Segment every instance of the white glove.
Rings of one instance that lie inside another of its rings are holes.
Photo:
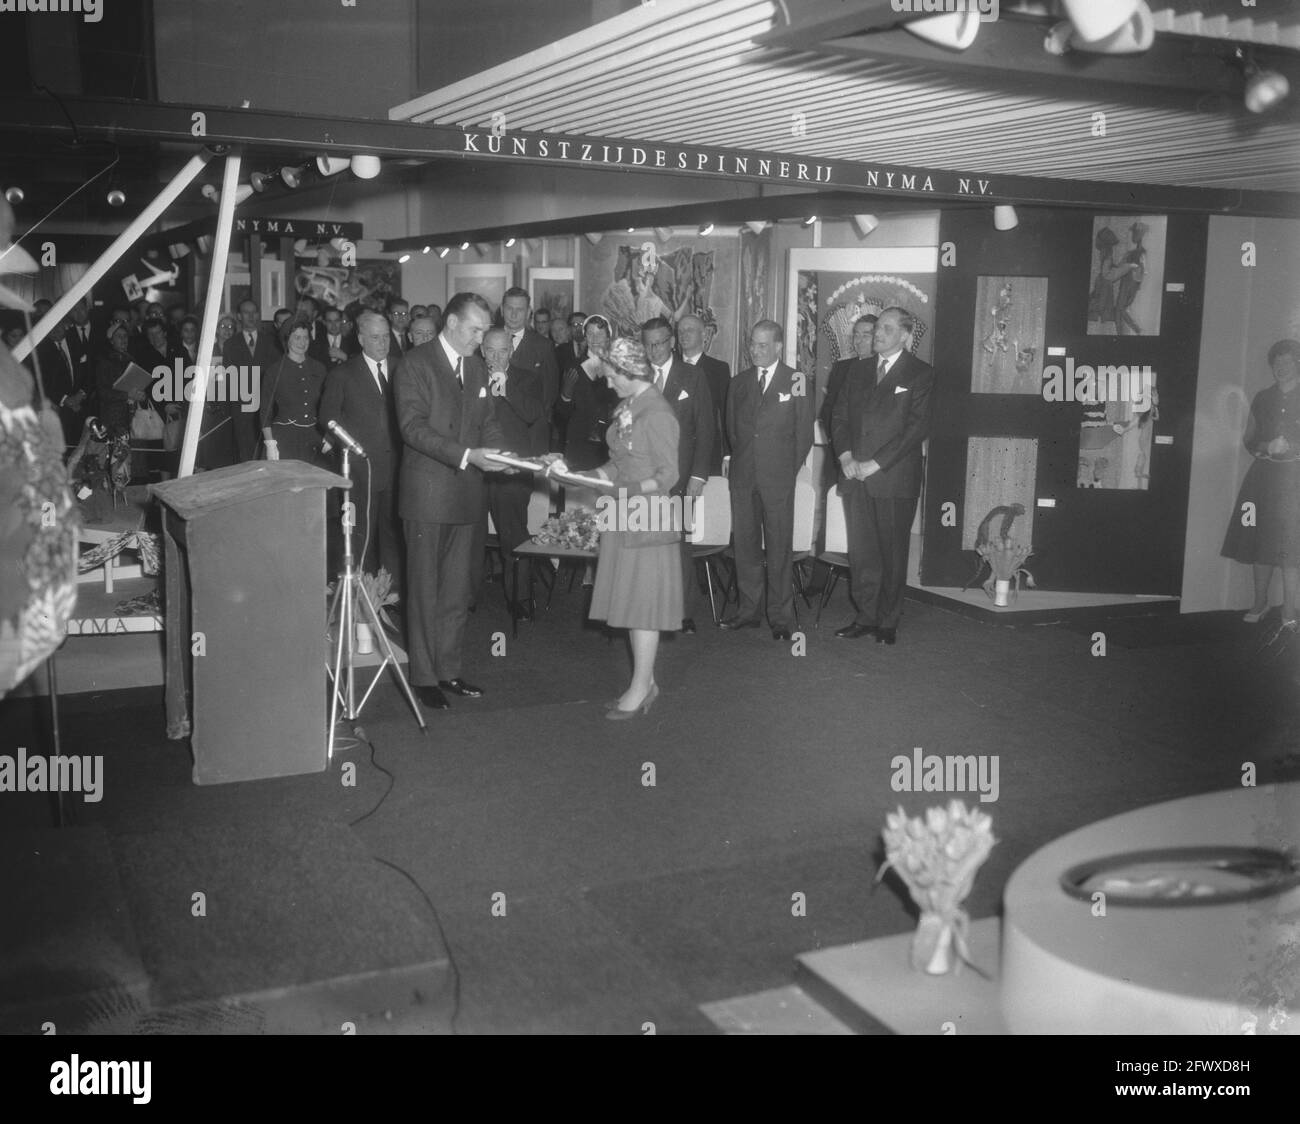
[[[266,454],[267,461],[277,461],[280,459],[277,440],[272,439],[266,439],[264,443]]]

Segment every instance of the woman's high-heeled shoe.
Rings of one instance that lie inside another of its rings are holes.
[[[657,684],[653,684],[640,705],[632,710],[623,710],[615,706],[607,711],[606,718],[610,720],[629,720],[640,714],[647,714],[660,693]]]

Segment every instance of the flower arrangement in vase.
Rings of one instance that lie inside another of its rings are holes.
[[[991,817],[974,809],[968,810],[960,800],[952,800],[947,807],[930,807],[923,817],[909,819],[901,807],[889,815],[883,833],[887,858],[877,877],[878,881],[891,867],[899,875],[922,914],[911,948],[911,967],[932,975],[958,971],[962,961],[969,963],[967,944],[969,917],[961,904],[970,893],[975,875],[996,842],[992,834]]]
[[[1023,564],[1033,553],[1032,545],[1010,537],[1014,520],[1025,513],[1024,505],[1017,503],[1012,505],[994,507],[981,522],[977,531],[975,549],[981,559],[981,567],[976,574],[977,578],[985,563],[989,566],[990,576],[982,585],[987,595],[994,600],[995,605],[1006,606],[1012,595],[1012,582],[1015,588],[1014,596],[1018,594],[1022,575],[1027,588],[1035,588],[1033,576]],[[998,534],[992,537],[989,533],[991,522],[1000,514],[1002,519]]]
[[[559,546],[569,549],[593,552],[598,548],[600,535],[598,515],[595,511],[582,509],[567,512],[548,518],[541,529],[533,538],[537,544]]]

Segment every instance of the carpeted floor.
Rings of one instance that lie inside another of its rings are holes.
[[[449,960],[433,1030],[449,1026],[459,974],[458,1032],[641,1033],[648,1022],[661,1033],[708,1031],[697,1004],[790,982],[794,953],[909,929],[911,909],[893,880],[875,883],[883,816],[899,804],[915,812],[948,796],[893,791],[891,757],[912,753],[997,755],[1000,787],[990,812],[999,841],[968,902],[975,918],[995,913],[1009,872],[1040,844],[1087,822],[1151,802],[1241,784],[1243,761],[1255,762],[1258,784],[1300,776],[1294,654],[1258,653],[1258,633],[1241,624],[1124,621],[1103,656],[1093,655],[1095,627],[991,627],[932,606],[909,603],[897,647],[835,640],[832,631],[849,617],[839,592],[804,648],[772,642],[766,631],[671,636],[662,644],[658,676],[664,695],[647,718],[611,724],[599,704],[622,690],[629,666],[625,642],[581,621],[581,593],[557,592],[552,609],[512,639],[497,587],[472,619],[466,675],[488,694],[431,716],[425,738],[391,684],[379,688],[360,720],[368,742],[341,752],[328,774],[203,788],[191,785],[188,749],[163,739],[160,691],[65,699],[64,752],[105,755],[105,799],[69,805],[76,831],[95,830],[109,850],[96,861],[119,884],[113,895],[81,893],[73,876],[9,865],[28,898],[54,895],[63,905],[59,922],[0,921],[0,948],[10,956],[55,928],[124,927],[157,1003],[195,1001],[419,961]],[[11,853],[30,853],[51,828],[46,796],[5,794],[3,841]],[[5,750],[42,745],[39,713],[7,704]],[[0,976],[0,1003],[32,1000],[31,976],[22,988]],[[207,893],[208,921],[196,926],[189,900],[196,889]],[[344,762],[356,763],[355,785],[345,784]],[[113,917],[111,896],[129,916]]]

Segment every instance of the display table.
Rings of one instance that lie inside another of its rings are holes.
[[[143,499],[130,499],[123,502],[104,521],[93,523],[82,523],[78,531],[78,542],[94,547],[109,543],[123,534],[143,531],[150,501],[146,495]],[[122,564],[119,555],[107,559],[102,566],[78,575],[78,583],[102,582],[105,593],[112,594],[116,583],[123,580],[143,577],[140,564]]]
[[[519,564],[521,558],[528,561],[528,603],[531,611],[535,611],[534,596],[535,584],[532,563],[535,559],[557,559],[561,561],[571,561],[594,562],[598,557],[598,552],[575,549],[558,545],[544,545],[531,540],[515,548],[511,558],[512,605],[519,606]],[[512,613],[514,638],[518,636],[518,613]]]
[[[1210,846],[1281,848],[1294,845],[1300,814],[1300,783],[1254,788],[1240,788],[1153,805],[1097,822],[1060,838],[1035,852],[1014,872],[1005,889],[1002,964],[1002,1012],[1011,1033],[1178,1034],[1300,1033],[1300,982],[1296,958],[1300,887],[1247,901],[1169,906],[1137,906],[1107,902],[1104,917],[1093,902],[1070,896],[1060,887],[1061,874],[1078,864],[1119,853],[1155,849]]]

